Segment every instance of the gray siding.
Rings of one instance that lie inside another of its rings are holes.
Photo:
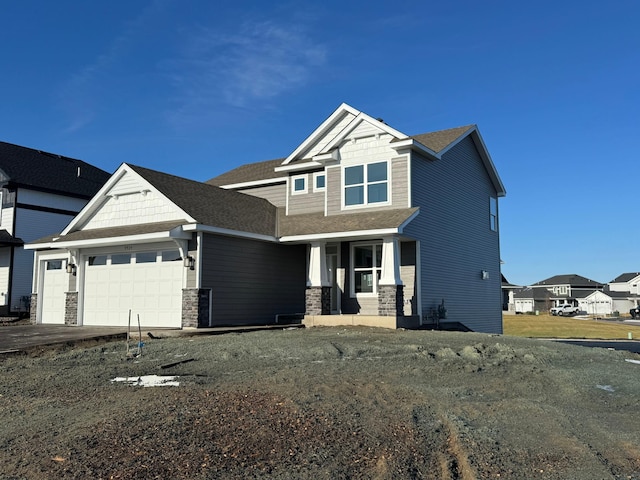
[[[266,199],[277,207],[284,207],[286,200],[286,183],[279,183],[271,185],[242,189],[237,190],[240,192],[247,194]]]
[[[406,234],[420,240],[421,288],[423,314],[440,304],[444,298],[447,311],[447,321],[460,322],[476,331],[502,333],[501,288],[499,234],[490,229],[489,197],[497,194],[470,138],[466,138],[444,155],[441,160],[432,161],[416,156],[412,159],[412,194],[413,206],[420,206],[420,215],[405,228]],[[488,270],[490,278],[486,281],[481,279],[481,270]]]
[[[305,313],[306,263],[306,245],[281,245],[244,239],[211,235],[205,235],[203,239],[203,259],[202,288],[212,289],[212,325],[270,324],[275,322],[275,315],[282,314]]]
[[[324,212],[325,206],[325,191],[317,192],[313,192],[313,183],[314,179],[313,172],[306,173],[307,193],[303,194],[292,195],[291,188],[289,188],[288,197],[288,215],[292,215],[319,212]]]

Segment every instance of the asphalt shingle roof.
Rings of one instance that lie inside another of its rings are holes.
[[[49,153],[0,141],[0,185],[10,185],[28,187],[43,191],[58,192],[81,198],[91,198],[110,177],[109,173],[80,160]]]
[[[285,158],[278,159],[254,163],[243,165],[224,173],[205,182],[209,184],[218,186],[225,185],[232,185],[238,183],[250,182],[260,180],[267,180],[287,176],[285,173],[273,171],[276,167],[281,165]]]
[[[277,208],[272,204],[264,199],[221,188],[205,183],[199,182],[137,166],[129,165],[132,169],[148,181],[170,200],[201,224],[220,228],[273,236],[275,235],[276,217]]]
[[[459,127],[415,135],[410,137],[436,153],[440,152],[466,132],[476,125],[468,125]]]
[[[15,237],[10,234],[5,230],[0,230],[0,245],[23,245],[24,243],[22,239]]]
[[[627,282],[639,276],[640,276],[640,272],[631,272],[627,273],[624,273],[617,277],[609,283],[618,283]]]
[[[573,287],[590,287],[603,284],[579,275],[575,274],[560,274],[562,275],[557,275],[533,284],[533,286],[541,286],[564,285],[569,285]]]
[[[279,236],[289,236],[323,234],[397,228],[419,209],[415,208],[406,208],[380,211],[325,216],[322,212],[307,214],[285,216],[284,212],[279,217]]]

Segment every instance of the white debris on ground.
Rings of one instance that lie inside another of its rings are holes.
[[[111,380],[111,382],[123,382],[133,386],[151,387],[162,386],[179,386],[179,382],[174,380],[179,377],[175,376],[144,375],[145,376],[125,377],[117,377]]]

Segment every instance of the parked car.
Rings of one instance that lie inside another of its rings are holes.
[[[566,315],[574,315],[579,312],[579,308],[570,304],[561,304],[551,308],[550,311],[551,315],[565,316]]]
[[[634,319],[640,319],[640,305],[637,305],[630,310],[631,317]]]

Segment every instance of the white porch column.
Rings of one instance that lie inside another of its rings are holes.
[[[308,274],[307,283],[307,287],[326,287],[330,286],[327,269],[326,260],[326,246],[325,242],[311,242]]]
[[[381,270],[381,277],[379,281],[379,285],[402,285],[402,281],[400,275],[400,254],[398,242],[398,238],[394,236],[389,236],[387,237],[383,237]]]

